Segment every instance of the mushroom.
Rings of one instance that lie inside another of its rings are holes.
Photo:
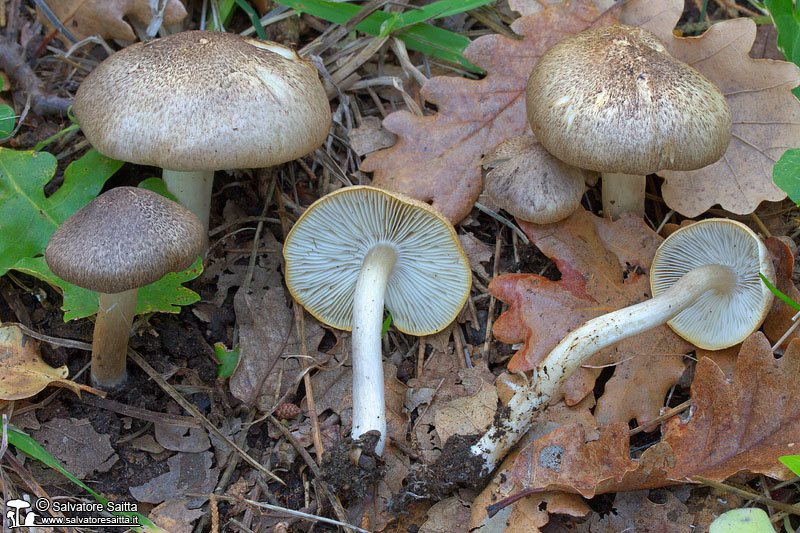
[[[107,58],[85,78],[78,89],[72,109],[87,138],[98,151],[109,157],[134,163],[161,167],[168,190],[185,206],[195,213],[207,229],[214,170],[266,167],[296,159],[314,150],[325,140],[331,124],[329,103],[315,67],[285,46],[222,32],[189,31],[142,43],[133,44]]]
[[[488,474],[527,429],[534,418],[578,367],[596,352],[619,341],[666,323],[679,335],[699,347],[716,350],[729,347],[741,342],[761,325],[771,305],[773,295],[759,277],[759,272],[774,283],[775,275],[770,255],[758,236],[743,224],[726,219],[708,219],[680,229],[669,236],[657,250],[651,268],[652,299],[594,318],[571,332],[537,366],[529,383],[517,390],[493,425],[471,449],[475,469]]]
[[[569,164],[603,173],[602,190],[604,215],[616,218],[623,212],[644,213],[645,175],[663,170],[692,170],[714,163],[725,153],[731,136],[732,120],[725,98],[717,87],[693,68],[671,56],[653,33],[638,27],[613,25],[586,30],[559,42],[543,54],[533,69],[527,83],[526,98],[528,120],[537,139],[557,158]]]
[[[485,168],[491,168],[485,178],[485,190],[495,204],[519,219],[538,224],[554,223],[567,217],[578,208],[585,189],[585,178],[581,169],[569,165],[555,158],[530,134],[507,139],[489,151],[481,160],[481,165]]]
[[[99,388],[112,389],[121,386],[126,380],[126,351],[136,304],[138,288],[157,281],[167,273],[185,270],[196,260],[205,246],[205,231],[199,219],[184,207],[152,191],[131,187],[117,187],[99,196],[64,221],[52,235],[45,251],[45,259],[52,272],[66,281],[87,289],[100,292],[99,307],[93,336],[91,374],[92,383]]]
[[[339,329],[352,330],[353,398],[353,440],[373,429],[381,432],[376,454],[382,454],[386,439],[386,423],[381,343],[384,303],[397,330],[413,335],[428,335],[444,329],[456,316],[465,302],[471,287],[470,267],[452,225],[430,206],[402,195],[367,186],[355,186],[337,190],[323,197],[309,207],[293,227],[286,239],[284,249],[286,284],[295,299],[320,321]]]

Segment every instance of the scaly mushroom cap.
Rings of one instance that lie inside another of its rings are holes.
[[[302,59],[293,51],[276,43],[247,38],[225,32],[189,31],[142,43],[133,44],[110,56],[89,74],[78,89],[72,109],[89,141],[104,155],[120,160],[179,171],[192,171],[268,167],[301,157],[321,145],[328,133],[331,121],[329,103],[314,66]]]
[[[644,175],[662,170],[692,170],[711,164],[722,157],[730,141],[732,122],[725,98],[715,85],[690,66],[672,57],[652,33],[639,27],[613,25],[586,30],[561,41],[544,53],[533,69],[527,84],[526,98],[528,119],[537,138],[555,157],[574,166],[597,171]]]
[[[519,219],[538,224],[550,224],[566,218],[578,208],[585,189],[585,179],[582,171],[555,158],[530,134],[509,138],[493,148],[482,158],[481,165],[485,168],[493,168],[487,174],[485,180],[485,190],[494,203]]]
[[[45,251],[45,259],[52,272],[66,281],[87,289],[110,294],[122,292],[158,281],[167,273],[186,270],[205,249],[205,231],[199,219],[184,207],[152,191],[131,187],[117,187],[99,196],[64,221],[53,234]]]
[[[708,264],[718,264],[728,266],[736,272],[738,287],[728,295],[711,290],[702,295],[695,303],[667,323],[680,336],[698,347],[711,350],[721,349],[741,342],[761,325],[772,303],[773,295],[759,277],[759,272],[775,284],[775,275],[771,257],[765,246],[755,233],[742,223],[726,219],[707,219],[678,230],[669,236],[661,245],[655,255],[650,272],[651,288],[655,297],[668,289],[684,274],[696,267]]]
[[[285,242],[286,284],[295,299],[322,322],[340,329],[351,330],[353,295],[363,260],[372,245],[380,243],[395,246],[398,256],[386,289],[385,306],[392,315],[393,323],[400,331],[414,335],[425,335],[440,331],[454,319],[465,302],[471,288],[471,270],[452,225],[428,205],[402,195],[367,186],[355,186],[337,190],[320,199],[309,207],[292,228]]]

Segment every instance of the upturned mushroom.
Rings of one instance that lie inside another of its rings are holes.
[[[384,305],[388,311],[397,330],[413,335],[428,335],[444,329],[457,316],[471,289],[471,270],[452,225],[428,205],[402,195],[367,186],[342,188],[320,199],[309,207],[289,232],[284,247],[286,284],[295,299],[320,321],[337,328],[352,331],[353,398],[353,440],[373,429],[381,433],[375,452],[381,455],[386,441],[386,423],[381,339]]]
[[[650,273],[653,298],[593,319],[571,332],[537,365],[528,384],[517,391],[486,433],[471,449],[472,468],[485,474],[494,468],[575,370],[596,352],[619,341],[666,323],[679,335],[696,346],[714,350],[726,348],[741,342],[761,325],[771,305],[773,295],[759,277],[759,272],[774,283],[775,275],[770,255],[758,236],[743,224],[726,219],[708,219],[676,231],[661,244],[654,258]]]
[[[492,149],[481,159],[481,166],[490,169],[485,178],[485,191],[496,205],[519,219],[537,224],[550,224],[566,218],[578,208],[585,189],[585,178],[582,170],[567,164],[555,158],[531,134],[509,138]]]
[[[221,32],[189,31],[142,43],[133,44],[107,58],[85,78],[78,89],[72,109],[87,138],[98,151],[109,157],[138,164],[161,167],[168,190],[185,206],[195,213],[207,229],[214,170],[268,167],[302,157],[322,144],[330,128],[331,118],[329,103],[315,67],[290,49],[278,44]]]
[[[589,29],[562,40],[544,53],[533,69],[527,83],[526,100],[528,120],[537,139],[557,158],[573,166],[602,172],[603,213],[616,219],[622,212],[644,213],[645,175],[663,170],[694,170],[715,162],[725,153],[731,136],[732,120],[725,97],[715,85],[693,68],[671,56],[654,34],[642,28],[617,25]]]
[[[185,270],[197,259],[205,246],[205,232],[199,219],[184,207],[152,191],[130,187],[117,187],[99,196],[67,219],[52,235],[45,252],[45,259],[52,272],[66,281],[86,289],[100,292],[98,313],[96,318],[92,347],[91,380],[97,388],[112,389],[121,386],[126,380],[126,354],[139,288],[159,280],[167,273]]]

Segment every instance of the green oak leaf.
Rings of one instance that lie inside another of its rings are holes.
[[[200,275],[203,270],[202,261],[199,257],[188,270],[167,274],[157,282],[140,288],[137,295],[136,314],[159,312],[180,312],[180,306],[190,305],[200,300],[200,295],[181,285]],[[90,316],[98,311],[99,293],[81,288],[62,280],[50,271],[43,256],[32,258],[23,258],[13,268],[53,285],[61,288],[63,292],[63,301],[64,321]]]
[[[49,198],[45,197],[44,187],[52,178],[56,169],[57,162],[54,156],[48,152],[16,151],[0,147],[0,276],[21,259],[42,254],[52,234],[61,223],[95,197],[109,177],[119,169],[122,163],[105,157],[92,150],[68,166],[65,172],[63,185]]]
[[[775,184],[789,196],[789,198],[797,204],[800,204],[800,149],[790,149],[785,151],[778,161],[773,167],[773,180]]]
[[[11,269],[27,273],[61,289],[64,299],[62,308],[65,312],[65,320],[85,317],[96,313],[98,305],[98,293],[77,287],[60,279],[51,272],[42,255],[51,235],[62,222],[97,196],[105,183],[120,167],[123,163],[106,157],[93,150],[69,165],[65,171],[63,184],[51,197],[44,197],[44,186],[53,178],[57,163],[55,157],[46,152],[16,151],[0,147],[0,276]],[[198,276],[203,268],[199,258],[190,268],[183,272],[169,274],[157,282],[139,290],[136,313],[159,312],[178,312],[181,306],[199,301],[199,295],[180,285]]]

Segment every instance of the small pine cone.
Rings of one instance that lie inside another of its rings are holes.
[[[296,417],[300,414],[301,410],[299,407],[292,403],[282,403],[277,406],[274,411],[275,417],[279,419],[292,419]]]

